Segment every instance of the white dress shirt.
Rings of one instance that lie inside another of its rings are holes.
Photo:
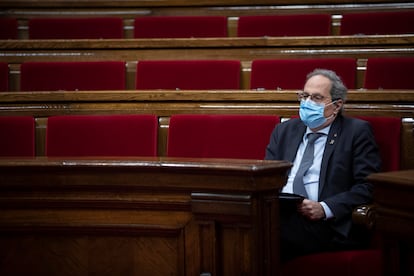
[[[317,132],[325,134],[315,141],[314,148],[314,159],[313,163],[305,175],[303,179],[306,191],[308,195],[308,199],[315,201],[318,201],[319,185],[319,179],[322,160],[323,155],[328,134],[330,129],[330,125]],[[302,142],[299,147],[291,170],[286,185],[283,187],[282,192],[289,193],[293,193],[293,182],[296,174],[301,162],[308,141],[307,134],[312,133],[313,132],[308,127],[303,137]],[[326,219],[332,218],[333,214],[329,207],[323,202],[320,202],[325,212]]]

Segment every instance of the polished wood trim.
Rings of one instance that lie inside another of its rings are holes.
[[[168,48],[211,48],[234,47],[283,47],[306,46],[328,46],[332,47],[345,46],[391,45],[412,45],[414,42],[414,35],[408,34],[400,35],[384,35],[350,36],[320,36],[298,37],[252,37],[248,38],[238,37],[214,38],[194,38],[140,39],[77,39],[67,40],[63,39],[29,40],[0,40],[0,47],[4,50],[47,50],[68,49],[72,50],[79,49],[137,49]]]
[[[127,90],[119,91],[116,90],[112,91],[50,91],[28,92],[0,92],[0,103],[16,103],[39,102],[47,103],[50,102],[110,102],[211,102],[254,102],[261,103],[284,102],[297,103],[297,90],[267,90],[263,91],[251,90],[184,90],[180,91],[174,90]],[[414,91],[410,90],[349,90],[346,101],[349,103],[391,103],[396,102],[407,105],[414,104]]]
[[[170,6],[174,7],[187,6],[198,7],[202,6],[206,7],[213,6],[243,6],[247,5],[251,6],[260,5],[301,5],[303,6],[319,4],[332,5],[350,5],[350,0],[293,0],[256,0],[252,1],[248,0],[205,0],[191,1],[190,6],[187,0],[152,0],[142,1],[138,0],[126,1],[118,1],[114,2],[109,0],[85,0],[81,1],[71,0],[61,0],[57,1],[49,0],[6,0],[1,3],[1,7],[163,7]],[[387,0],[364,0],[365,7],[368,3],[377,4],[396,4]],[[410,3],[410,0],[400,0],[398,4],[405,3]],[[354,4],[353,5],[361,6],[362,5]]]

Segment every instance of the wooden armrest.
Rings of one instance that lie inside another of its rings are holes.
[[[369,230],[373,229],[375,222],[376,208],[375,206],[371,204],[366,204],[368,205],[361,205],[356,207],[353,211],[352,216],[352,220],[354,224],[364,227]]]

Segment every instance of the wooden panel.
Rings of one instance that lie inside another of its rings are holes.
[[[401,168],[404,169],[414,169],[414,118],[404,118],[402,122],[401,137]]]
[[[0,214],[0,271],[3,275],[199,275],[204,272],[212,272],[216,275],[279,275],[278,243],[270,244],[266,237],[277,236],[278,215],[277,194],[279,189],[286,181],[286,172],[292,164],[282,161],[156,158],[140,159],[48,159],[41,158],[26,160],[0,160],[0,206],[2,210]],[[221,209],[215,203],[226,208]]]
[[[413,263],[414,257],[414,205],[412,200],[414,191],[414,170],[407,170],[405,171],[373,174],[367,178],[374,184],[374,202],[377,207],[377,213],[376,224],[379,232],[384,243],[384,251],[385,269],[385,275],[413,275],[414,271],[414,267]]]

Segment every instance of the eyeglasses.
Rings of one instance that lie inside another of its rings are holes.
[[[305,100],[310,97],[312,101],[317,102],[323,102],[323,101],[326,97],[318,93],[310,94],[306,92],[302,91],[297,93],[299,102],[300,101],[303,100]]]

